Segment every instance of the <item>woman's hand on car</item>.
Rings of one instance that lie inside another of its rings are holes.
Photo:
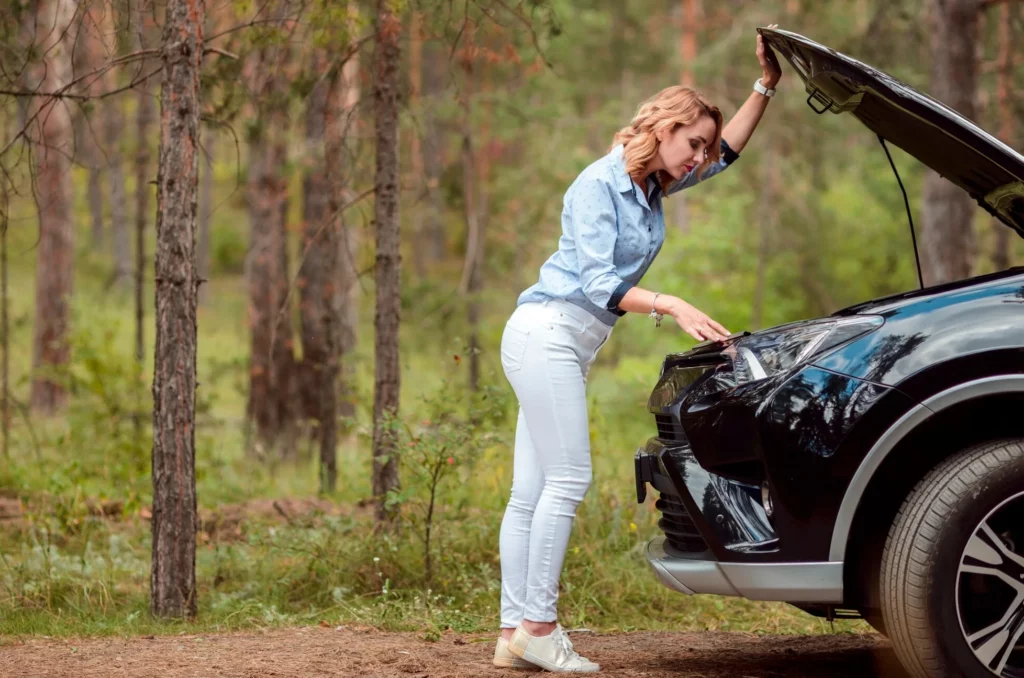
[[[673,317],[679,326],[691,336],[698,341],[710,340],[715,341],[724,341],[730,333],[726,328],[702,312],[678,297],[671,297],[665,307],[665,312]]]
[[[770,89],[775,87],[781,77],[782,72],[780,64],[777,57],[771,47],[765,44],[762,36],[758,33],[756,45],[756,54],[759,62],[762,68],[763,74],[760,80],[763,86]],[[773,29],[777,28],[777,24],[771,24],[766,28]]]

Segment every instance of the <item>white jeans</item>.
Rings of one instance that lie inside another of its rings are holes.
[[[501,628],[514,628],[524,619],[540,622],[555,621],[559,579],[576,509],[590,486],[592,474],[585,382],[591,364],[613,328],[576,305],[560,300],[521,303],[507,322],[501,341],[501,363],[520,403],[515,438],[512,490],[500,530],[501,594]]]

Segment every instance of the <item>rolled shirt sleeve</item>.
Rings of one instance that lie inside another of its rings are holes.
[[[731,165],[739,156],[728,144],[723,137],[720,144],[721,154],[718,161],[709,165],[699,176],[696,167],[680,179],[669,186],[666,195],[669,195],[690,187],[723,171]]]
[[[623,296],[633,285],[618,276],[614,261],[614,253],[617,236],[617,224],[615,206],[609,191],[613,188],[595,179],[586,179],[581,185],[571,204],[571,222],[579,267],[580,285],[585,296],[598,307],[615,311]]]

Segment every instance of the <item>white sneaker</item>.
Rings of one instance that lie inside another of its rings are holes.
[[[579,672],[584,673],[599,672],[600,666],[575,652],[568,636],[559,623],[551,634],[544,636],[533,636],[520,626],[515,631],[508,644],[508,648],[511,653],[527,661],[552,672]]]
[[[522,659],[511,653],[508,647],[508,642],[506,639],[499,637],[495,649],[494,656],[492,663],[495,667],[506,668],[529,669],[539,670],[541,667]]]

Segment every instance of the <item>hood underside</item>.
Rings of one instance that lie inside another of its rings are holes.
[[[808,103],[818,112],[851,113],[875,133],[904,150],[968,193],[987,211],[1024,237],[1024,157],[952,109],[881,71],[797,34],[785,31],[758,28],[767,43],[786,58],[805,83],[809,94]]]

